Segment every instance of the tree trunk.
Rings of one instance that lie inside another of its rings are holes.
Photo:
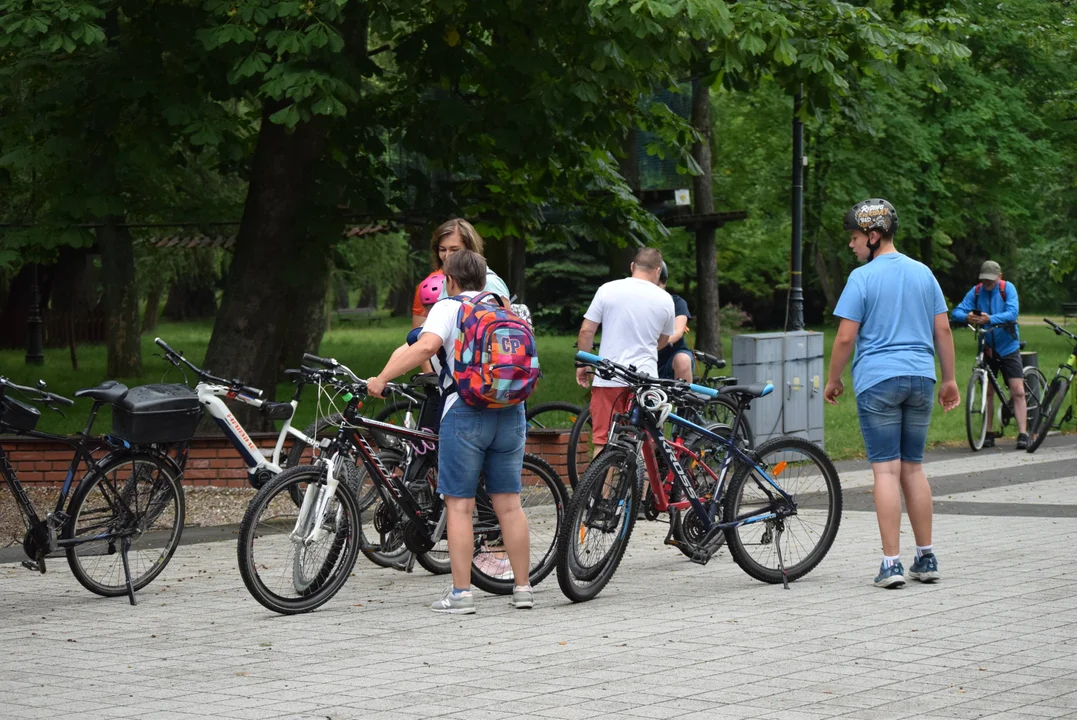
[[[510,292],[517,296],[517,302],[526,303],[526,239],[521,237],[515,237],[510,240],[509,256],[510,264],[510,273],[509,282]]]
[[[128,228],[119,226],[123,218],[110,215],[97,230],[97,240],[101,255],[102,274],[104,278],[104,299],[107,318],[107,375],[111,378],[139,375],[141,369],[141,337],[139,319],[139,294],[135,276],[134,255],[132,239]]]
[[[163,293],[162,287],[155,284],[148,292],[146,304],[142,322],[142,334],[153,332],[157,329],[160,304],[161,297]]]
[[[357,301],[356,307],[377,307],[377,285],[373,282],[363,288]]]
[[[161,313],[164,318],[173,321],[180,321],[213,317],[217,310],[216,303],[215,278],[211,275],[204,275],[200,273],[195,275],[186,275],[173,278],[169,287],[167,300]]]
[[[722,358],[719,311],[719,288],[714,227],[698,227],[695,234],[697,280],[697,304],[694,320],[696,331],[695,348]],[[700,142],[693,144],[692,156],[702,170],[702,174],[693,178],[693,201],[695,214],[714,213],[711,144],[710,99],[709,87],[702,79],[693,80],[692,113],[691,124],[700,135]]]
[[[333,279],[334,287],[334,293],[335,299],[334,306],[337,308],[347,308],[350,306],[349,293],[349,287],[343,277],[337,277]]]
[[[317,353],[328,322],[326,308],[331,276],[330,250],[315,241],[300,244],[295,254],[297,262],[300,254],[307,263],[294,273],[282,279],[283,286],[279,289],[285,294],[289,311],[282,327],[281,350],[278,370],[297,367],[301,364],[303,353]]]
[[[326,145],[326,123],[322,117],[298,125],[291,131],[268,118],[282,106],[276,102],[266,102],[250,174],[251,179],[220,309],[217,313],[204,364],[218,375],[241,378],[245,383],[264,389],[270,399],[275,397],[275,388],[285,329],[292,312],[279,288],[278,274],[292,273],[303,267],[286,264],[292,256],[297,221],[316,163]],[[241,422],[262,425],[260,416],[244,406],[235,409]]]

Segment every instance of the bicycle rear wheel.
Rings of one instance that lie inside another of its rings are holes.
[[[986,372],[981,369],[974,369],[968,384],[966,408],[966,426],[968,443],[974,452],[982,449],[986,436],[988,418],[986,405],[987,393],[989,392]]]
[[[1069,389],[1069,381],[1061,376],[1056,376],[1052,381],[1041,403],[1041,411],[1034,431],[1031,432],[1027,452],[1032,453],[1041,445],[1054,425],[1055,418],[1058,414],[1066,400]]]
[[[825,453],[806,439],[785,436],[765,442],[754,451],[756,464],[769,469],[770,477],[790,495],[795,506],[795,513],[786,517],[754,522],[726,529],[726,537],[733,560],[753,578],[770,583],[782,583],[782,574],[778,560],[779,551],[789,582],[808,574],[825,557],[835,539],[841,519],[842,495],[837,472]],[[786,503],[767,478],[751,465],[741,464],[728,489],[724,503],[722,523],[728,523],[775,511]]]
[[[699,413],[709,424],[723,425],[731,429],[737,412],[737,406],[725,397],[718,397],[708,402]],[[744,449],[754,447],[754,434],[746,413],[741,419],[738,429],[738,438],[742,439]]]
[[[99,468],[93,469],[81,482],[68,507],[69,518],[62,534],[64,539],[86,541],[66,548],[66,556],[73,575],[85,588],[101,596],[112,597],[128,594],[122,555],[123,538],[129,538],[128,558],[133,587],[138,592],[162,572],[178,546],[184,525],[185,511],[184,495],[178,475],[170,465],[154,455],[139,453],[118,458]]]
[[[570,485],[574,490],[577,486],[581,476],[587,469],[590,463],[592,444],[591,440],[592,432],[591,414],[588,406],[583,408],[572,428],[568,440],[566,464],[566,472]]]
[[[242,521],[237,552],[241,576],[249,592],[264,607],[282,614],[308,613],[331,599],[347,580],[356,560],[361,536],[358,503],[354,490],[347,482],[340,482],[331,500],[326,502],[326,475],[324,466],[299,466],[285,471],[266,484],[252,500]],[[308,509],[297,507],[290,496],[295,489]],[[317,534],[312,533],[318,516],[322,524]]]
[[[385,501],[364,465],[358,469],[358,489],[356,493],[358,500],[361,536],[359,549],[367,560],[381,567],[392,567],[407,562],[409,551],[404,542],[403,524],[393,506]],[[394,450],[383,450],[376,455],[390,475],[401,472],[405,455]]]
[[[590,465],[573,495],[566,514],[567,519],[558,538],[557,578],[562,592],[573,602],[592,600],[608,584],[620,563],[635,525],[640,494],[635,454],[620,447],[608,447]]]
[[[530,567],[528,580],[519,584],[537,585],[553,571],[557,558],[557,539],[564,520],[568,498],[563,482],[550,465],[537,456],[525,454],[521,479],[521,504],[527,520],[530,545]],[[474,585],[484,591],[496,594],[510,594],[516,581],[501,539],[500,525],[494,529],[477,535],[477,549],[472,562],[471,578]],[[476,522],[488,525],[497,521],[489,496],[482,490],[476,498]]]
[[[546,402],[527,407],[526,417],[528,430],[562,429],[567,430],[571,429],[584,409],[569,402]]]

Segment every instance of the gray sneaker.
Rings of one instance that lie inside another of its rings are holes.
[[[511,604],[518,609],[529,609],[534,607],[534,592],[530,585],[523,587],[514,586],[513,591]]]
[[[434,602],[431,606],[431,610],[435,612],[453,614],[473,614],[476,612],[473,595],[470,590],[459,594],[454,594],[452,585],[443,594],[440,599]]]

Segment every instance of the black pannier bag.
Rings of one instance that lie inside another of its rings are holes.
[[[38,409],[6,396],[0,402],[0,422],[5,428],[23,432],[33,431],[40,417],[40,413]]]
[[[131,388],[123,399],[113,405],[112,434],[132,444],[169,443],[188,440],[193,436],[201,415],[201,406],[195,393],[183,384],[152,384]]]

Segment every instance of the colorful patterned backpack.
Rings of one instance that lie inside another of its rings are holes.
[[[461,400],[470,406],[480,408],[503,408],[521,403],[532,393],[540,371],[534,335],[529,324],[512,311],[501,306],[496,293],[484,292],[474,297],[458,296],[450,298],[461,302],[454,356],[453,380]]]

